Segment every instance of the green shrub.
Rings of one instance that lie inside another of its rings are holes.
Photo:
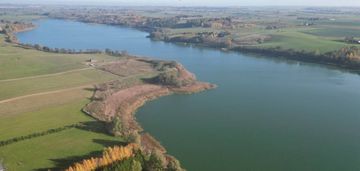
[[[114,117],[112,121],[111,122],[110,126],[111,130],[111,133],[117,136],[123,135],[122,134],[123,131],[122,124],[120,117],[116,117],[118,116]]]
[[[185,170],[181,168],[180,162],[176,159],[172,157],[167,166],[167,167],[166,171],[183,171]]]
[[[181,82],[178,78],[178,72],[175,70],[168,69],[168,70],[161,73],[155,78],[156,82],[164,85],[175,86],[179,86],[177,87],[181,86]]]
[[[166,160],[165,157],[161,152],[156,150],[152,152],[149,158],[146,162],[146,170],[151,171],[163,171],[165,167]]]

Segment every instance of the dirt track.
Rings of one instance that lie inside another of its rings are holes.
[[[0,101],[0,105],[1,104],[26,98],[30,97],[43,95],[57,93],[68,91],[76,89],[86,88],[89,87],[94,86],[94,84],[88,84],[86,85],[80,86],[57,90],[44,92],[31,94],[27,95],[20,96],[3,100]],[[60,73],[55,73],[55,75],[58,75],[63,74],[69,72],[73,72],[81,70],[94,69],[92,68],[82,68],[84,69],[80,69],[68,71]],[[138,74],[129,76],[125,77],[122,77],[121,80],[127,79],[139,76],[143,74]],[[100,70],[98,71],[105,72],[111,74],[113,74],[106,71]],[[23,79],[27,79],[30,77],[26,77],[24,78],[20,78],[17,80]],[[41,76],[38,77],[46,77],[44,76],[46,75],[43,75]],[[45,76],[50,76],[52,74],[48,74],[48,75]],[[31,78],[33,78],[38,76],[35,76]],[[53,73],[52,75],[54,75]]]
[[[93,84],[87,84],[89,85],[77,86],[79,87],[74,87],[63,89],[51,91],[45,92],[37,93],[21,96],[16,97],[4,100],[2,100],[1,99],[0,104],[9,102],[18,100],[30,97],[44,95],[50,94],[63,92],[72,90],[76,89],[80,89],[87,88],[93,86]]]
[[[6,82],[15,81],[29,79],[39,78],[46,77],[61,75],[73,72],[81,71],[86,70],[93,69],[95,68],[86,67],[88,68],[84,68],[78,69],[70,70],[62,72],[55,73],[51,74],[40,75],[34,76],[24,77],[20,78],[8,79],[0,80],[0,84],[2,82]]]

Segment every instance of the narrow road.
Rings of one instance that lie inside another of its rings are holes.
[[[87,67],[85,68],[70,70],[62,72],[55,73],[51,74],[40,75],[34,76],[24,77],[20,78],[8,79],[0,80],[0,84],[2,82],[6,82],[15,81],[28,79],[41,78],[45,77],[56,76],[65,74],[74,72],[86,70],[93,69],[95,68]]]
[[[77,86],[79,87],[74,87],[63,89],[51,91],[45,92],[37,93],[21,96],[16,97],[4,100],[2,100],[1,99],[0,104],[14,101],[30,97],[44,95],[56,93],[59,93],[72,90],[79,89],[87,88],[91,86],[93,86],[93,84],[87,84],[89,85]]]

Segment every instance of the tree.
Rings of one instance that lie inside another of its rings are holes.
[[[120,54],[122,56],[128,56],[129,55],[127,51],[126,50],[122,50]]]
[[[112,54],[112,53],[111,49],[106,48],[105,51],[106,54]]]
[[[183,171],[185,170],[181,168],[180,163],[178,160],[173,157],[171,157],[169,162],[168,163],[166,171]]]
[[[141,163],[132,157],[132,158],[127,159],[123,161],[121,161],[111,166],[108,166],[104,168],[98,170],[109,171],[142,171],[142,167]]]
[[[229,48],[233,47],[232,46],[232,39],[231,38],[227,38],[225,42],[225,46]]]
[[[141,137],[138,132],[134,132],[136,131],[132,132],[127,136],[127,142],[132,143],[141,144]]]
[[[120,117],[116,116],[115,116],[112,121],[110,127],[111,125],[111,131],[113,134],[117,136],[122,135],[123,130],[122,127],[122,123]]]
[[[34,48],[38,50],[42,50],[42,49],[41,45],[37,44],[36,45],[35,43]]]
[[[160,151],[156,150],[154,150],[151,154],[148,161],[146,163],[146,169],[149,171],[163,171],[165,167],[166,160],[164,156]]]
[[[344,41],[347,43],[356,43],[356,42],[355,38],[351,36],[347,36],[347,38],[346,36]]]
[[[142,171],[142,166],[140,162],[135,160],[132,160],[131,166],[131,170],[129,171]]]
[[[175,86],[181,86],[181,82],[178,79],[178,72],[174,70],[170,69],[167,69],[167,70],[159,74],[156,78],[156,82],[160,83],[161,84]]]
[[[49,47],[45,46],[43,48],[44,51],[49,52],[51,49]]]

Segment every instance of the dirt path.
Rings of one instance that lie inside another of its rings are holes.
[[[62,72],[55,73],[51,74],[40,75],[34,76],[24,77],[20,78],[8,79],[0,80],[0,84],[2,82],[6,82],[15,81],[28,79],[41,78],[45,77],[56,76],[65,74],[74,72],[86,70],[93,69],[95,68],[86,67],[88,68],[84,68],[78,69],[70,70]]]
[[[63,89],[51,91],[44,92],[31,94],[22,96],[20,96],[0,101],[0,104],[5,103],[6,103],[22,99],[35,96],[47,95],[48,94],[59,93],[72,90],[79,89],[87,88],[91,86],[93,86],[93,84],[87,84],[89,85],[77,86],[79,87],[74,87]]]
[[[94,84],[89,84],[81,86],[57,90],[44,92],[31,94],[27,95],[20,96],[3,100],[0,100],[0,104],[1,104],[18,100],[30,97],[44,95],[50,94],[63,92],[72,90],[77,89],[86,88],[92,86],[94,86]],[[143,74],[145,73],[143,73],[141,74],[137,74],[125,77],[123,77],[120,79],[118,80],[122,80],[129,79],[135,77],[137,77]],[[115,75],[115,74],[106,71],[100,70],[98,71],[100,71]],[[83,69],[77,69],[79,70],[94,69],[92,68],[85,68]],[[70,70],[72,71],[65,71],[68,72],[74,72],[74,70]],[[60,73],[55,73],[58,74]],[[118,76],[117,74],[116,76]],[[27,76],[26,78],[28,78]],[[24,77],[23,79],[25,79]]]

